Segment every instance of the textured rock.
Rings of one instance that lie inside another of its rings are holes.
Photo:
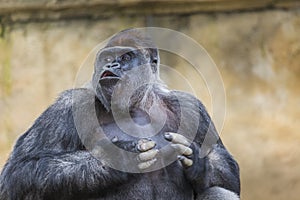
[[[0,14],[6,22],[19,22],[38,21],[64,19],[84,18],[95,19],[127,14],[132,15],[157,14],[186,14],[204,12],[213,12],[217,11],[228,12],[238,10],[240,11],[257,9],[280,8],[294,8],[300,6],[300,2],[297,0],[279,0],[275,1],[271,0],[192,0],[116,0],[112,1],[102,0],[75,0],[55,0],[51,1],[43,0],[5,0],[0,2]]]

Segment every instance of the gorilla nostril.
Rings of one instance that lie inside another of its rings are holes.
[[[111,68],[112,67],[111,63],[109,63],[105,65],[104,68]]]
[[[113,63],[109,66],[112,68],[120,68],[120,64],[118,63]]]

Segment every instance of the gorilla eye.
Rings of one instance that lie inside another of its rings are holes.
[[[129,54],[125,54],[121,56],[121,59],[124,61],[130,61],[131,60],[131,56]]]
[[[113,57],[111,56],[107,56],[103,58],[103,60],[105,63],[109,63],[113,61]]]

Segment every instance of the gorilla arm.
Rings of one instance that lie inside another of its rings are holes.
[[[156,155],[165,154],[166,152],[167,157],[172,156],[176,156],[181,164],[187,178],[193,187],[195,193],[196,199],[237,199],[240,192],[239,172],[239,168],[237,163],[225,148],[218,136],[217,132],[214,127],[213,123],[204,107],[199,100],[189,94],[177,91],[173,91],[170,95],[165,95],[164,100],[165,104],[176,114],[181,113],[182,109],[186,109],[187,116],[183,116],[188,120],[181,121],[180,125],[186,127],[179,133],[166,132],[164,136],[166,140],[170,142],[169,148],[165,152],[159,151],[158,153],[153,149],[152,145],[145,149],[141,153],[145,159],[141,159],[143,162],[141,169],[149,168],[155,161]],[[194,122],[190,119],[197,119],[197,115],[199,118],[198,128],[196,128],[196,134],[191,133],[193,132],[192,127]],[[210,138],[214,138],[210,144],[204,142],[206,137]],[[199,154],[206,148],[208,149],[206,155]],[[178,99],[180,99],[180,110],[178,107]],[[146,146],[147,141],[143,142]],[[175,124],[179,122],[171,122]]]
[[[237,163],[225,148],[221,141],[210,117],[201,102],[191,95],[181,92],[174,92],[176,97],[182,99],[182,102],[190,102],[183,105],[187,109],[193,107],[188,104],[197,104],[198,109],[188,111],[189,115],[188,119],[192,118],[195,112],[200,113],[198,129],[197,133],[192,143],[187,139],[189,132],[185,135],[180,135],[172,133],[165,135],[166,139],[176,145],[177,148],[183,149],[185,153],[179,156],[179,159],[183,166],[187,178],[191,181],[197,196],[199,196],[212,188],[221,188],[229,193],[233,192],[232,197],[240,194],[240,189],[239,168]],[[200,156],[201,151],[203,150],[205,145],[208,145],[209,150],[206,156],[202,158]],[[215,138],[215,144],[204,144],[205,137]],[[226,199],[224,196],[219,199]],[[202,195],[200,199],[204,198]],[[211,197],[206,199],[213,199]]]
[[[62,94],[60,98],[41,115],[27,132],[19,138],[9,159],[2,172],[0,179],[0,199],[9,199],[13,200],[18,199],[69,199],[68,197],[75,195],[78,196],[78,190],[83,197],[89,197],[89,195],[97,195],[107,187],[121,183],[127,179],[127,174],[119,172],[110,168],[106,167],[98,160],[91,156],[89,152],[85,150],[81,142],[75,127],[72,111],[72,105],[73,101],[72,96],[74,91],[84,96],[85,101],[95,100],[94,94],[86,89],[68,90]],[[90,102],[82,102],[83,104]],[[55,194],[59,195],[56,198]]]
[[[211,150],[206,157],[200,158],[200,145],[194,142],[191,145],[185,137],[176,133],[166,133],[165,138],[171,142],[175,149],[178,154],[178,160],[180,161],[186,176],[188,180],[192,183],[197,199],[201,200],[204,199],[212,199],[233,200],[237,199],[240,191],[239,180],[239,172],[237,164],[231,156],[226,150],[224,146],[220,144],[213,145]]]

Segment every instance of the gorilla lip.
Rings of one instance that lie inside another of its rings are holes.
[[[119,78],[119,76],[118,76],[112,72],[107,70],[103,72],[100,78],[102,79],[103,78],[108,78],[115,77]]]

